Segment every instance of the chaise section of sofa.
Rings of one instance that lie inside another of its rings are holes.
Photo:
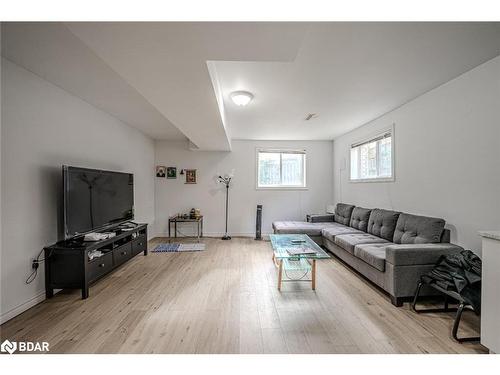
[[[441,256],[461,252],[462,247],[449,243],[449,231],[444,228],[446,222],[442,219],[415,215],[382,209],[370,209],[339,203],[336,207],[333,221],[325,223],[287,222],[272,223],[276,233],[301,233],[308,234],[339,258],[371,281],[389,293],[392,303],[397,306],[401,306],[404,300],[413,296],[418,281],[421,275],[430,271]],[[426,295],[434,292],[430,289],[421,291]]]
[[[273,230],[275,234],[306,234],[312,239],[316,242],[321,245],[323,244],[322,230],[326,228],[333,227],[337,226],[338,224],[334,222],[330,221],[324,222],[316,222],[294,221],[277,221],[272,223]]]

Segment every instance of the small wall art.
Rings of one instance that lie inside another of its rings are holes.
[[[177,168],[175,167],[167,167],[167,173],[166,171],[167,179],[176,179],[177,177]]]
[[[166,166],[156,166],[156,177],[163,178],[167,177],[166,176]]]
[[[185,169],[186,179],[185,184],[195,184],[197,183],[196,170],[197,169]]]

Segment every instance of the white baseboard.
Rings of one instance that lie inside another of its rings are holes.
[[[2,324],[27,310],[45,300],[45,290],[37,294],[33,297],[27,301],[8,311],[4,313],[0,316],[0,324]]]
[[[253,238],[255,237],[255,233],[251,232],[244,232],[242,233],[229,233],[230,236],[235,237],[244,237]],[[225,234],[222,232],[204,232],[202,237],[213,238],[221,237]],[[168,238],[168,233],[166,232],[164,233],[159,233],[154,237],[164,237]],[[262,233],[262,237],[264,238],[268,238],[270,233]],[[196,237],[196,234],[194,234],[193,237],[188,237],[191,238]],[[179,239],[183,238],[182,236],[178,236]],[[192,233],[187,233],[190,234]]]
[[[37,293],[34,297],[12,309],[0,315],[0,324],[4,323],[38,304],[42,302],[46,299],[45,294],[45,290]],[[54,296],[63,289],[53,289]]]

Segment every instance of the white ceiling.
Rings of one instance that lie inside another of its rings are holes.
[[[216,62],[215,65],[224,99],[227,120],[233,138],[248,139],[332,139],[376,118],[389,111],[500,54],[500,23],[328,23],[309,27],[297,56],[293,62]],[[231,102],[229,93],[236,90],[248,90],[256,96],[248,107],[238,107]],[[316,113],[317,117],[305,122],[305,117],[310,113]]]
[[[2,23],[2,55],[12,61],[112,115],[124,122],[135,127],[151,137],[158,139],[187,139],[184,135],[163,115],[78,38],[62,23]]]
[[[174,124],[197,146],[203,150],[230,150],[231,125],[223,122],[206,62],[212,60],[235,61],[293,61],[307,28],[306,24],[267,23],[164,23],[69,23],[68,27],[129,83],[135,88],[166,117]]]
[[[156,139],[188,139],[201,150],[230,150],[230,139],[332,139],[389,111],[433,88],[500,54],[500,23],[181,23],[2,23],[2,55],[144,132]],[[233,90],[249,90],[256,96],[248,107],[236,107],[228,98]],[[318,117],[308,121],[304,120],[308,113],[317,113]]]

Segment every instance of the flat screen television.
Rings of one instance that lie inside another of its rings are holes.
[[[65,239],[71,238],[116,224],[134,219],[134,181],[133,174],[68,166],[63,166],[64,234]]]

